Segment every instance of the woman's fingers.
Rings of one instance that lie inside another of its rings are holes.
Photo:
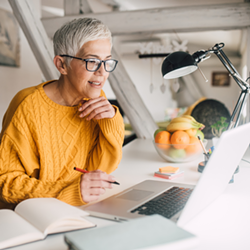
[[[86,120],[97,119],[110,118],[114,117],[115,113],[115,109],[114,108],[109,102],[106,98],[102,97],[97,97],[99,98],[89,100],[89,101],[83,103],[81,107],[79,109],[81,112],[79,116],[82,118],[87,116]]]
[[[102,107],[94,109],[89,115],[86,119],[89,120],[94,119],[92,118],[99,120],[97,119],[111,118],[115,115],[115,111],[113,107],[111,108],[107,106],[102,106]]]
[[[108,174],[100,170],[95,170],[97,171],[92,171],[83,175],[84,180],[86,177],[89,180],[93,181],[93,184],[96,184],[101,186],[104,182],[105,184],[107,183],[115,181],[115,178],[111,175]],[[97,183],[94,182],[96,181]]]
[[[103,97],[97,97],[99,98],[91,99],[88,101],[83,101],[83,102],[80,108],[79,109],[79,110],[83,116],[85,116],[90,113],[90,112],[96,108],[101,107],[99,106],[104,106],[106,104],[107,106],[108,100]]]
[[[97,171],[93,171],[82,175],[80,187],[83,201],[88,203],[88,202],[97,200],[100,196],[101,195],[105,193],[105,189],[108,188],[112,188],[112,184],[110,182],[116,181],[115,180],[114,176],[109,175],[102,171],[98,170]]]

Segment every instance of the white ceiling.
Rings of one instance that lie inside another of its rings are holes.
[[[88,2],[93,11],[97,13],[100,12],[105,12],[112,11],[114,6],[116,6],[118,10],[124,11],[125,10],[133,10],[148,9],[168,7],[190,6],[195,5],[208,5],[213,4],[236,3],[240,3],[245,1],[243,0],[176,0],[88,0]],[[176,39],[178,41],[188,40],[188,43],[200,46],[202,50],[212,47],[216,43],[225,42],[225,50],[240,54],[242,35],[242,30],[232,30],[230,31],[218,31],[200,32],[184,33],[172,34]],[[58,16],[63,15],[64,1],[62,0],[41,0],[42,8],[42,17],[48,17],[58,15]],[[135,36],[129,37],[127,36],[122,39],[128,43],[128,40],[132,42],[139,41],[140,39],[145,40],[150,39],[147,37],[141,37]],[[156,34],[150,37],[153,39],[163,39],[169,36],[169,34]]]

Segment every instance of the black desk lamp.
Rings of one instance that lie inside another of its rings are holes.
[[[162,66],[162,74],[165,79],[172,79],[180,77],[191,73],[198,69],[197,64],[209,58],[213,52],[217,56],[233,78],[238,85],[241,89],[241,93],[231,116],[229,124],[229,128],[238,126],[240,116],[243,110],[244,105],[246,102],[249,92],[250,87],[248,83],[242,79],[241,77],[224,52],[222,48],[224,47],[224,43],[220,43],[214,45],[211,49],[198,51],[191,55],[185,52],[180,51],[174,52],[167,56],[164,60]],[[236,116],[235,123],[233,122]]]

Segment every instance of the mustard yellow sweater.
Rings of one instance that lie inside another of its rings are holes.
[[[57,104],[47,97],[42,87],[47,83],[43,83],[37,86],[29,88],[21,91],[14,97],[4,117],[3,122],[2,131],[0,135],[0,208],[12,208],[21,201],[25,199],[37,197],[54,197],[65,202],[76,206],[85,204],[81,198],[80,185],[80,181],[81,173],[74,170],[74,167],[85,169],[90,171],[98,169],[110,173],[116,169],[122,157],[122,145],[124,137],[124,128],[123,119],[116,107],[116,115],[111,119],[92,120],[88,121],[84,118],[79,118],[79,114],[78,107],[68,107]],[[105,96],[103,90],[101,95]]]

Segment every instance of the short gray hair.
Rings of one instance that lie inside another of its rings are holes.
[[[54,52],[55,56],[58,55],[65,54],[75,56],[82,46],[87,42],[96,40],[101,39],[109,39],[112,47],[112,40],[111,33],[107,26],[99,20],[92,18],[78,18],[80,19],[75,19],[65,24],[59,29],[55,33],[53,39]],[[69,66],[70,64],[71,58],[66,58],[66,65]]]

